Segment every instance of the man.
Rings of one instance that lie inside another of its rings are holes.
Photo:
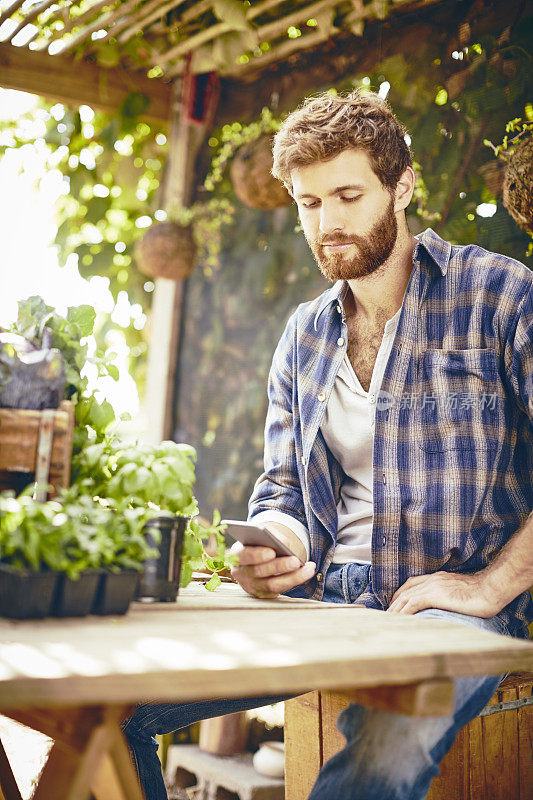
[[[249,519],[268,524],[305,563],[260,547],[239,547],[239,565],[232,573],[247,593],[272,598],[281,593],[336,602],[356,603],[391,613],[415,613],[483,628],[500,634],[527,637],[533,609],[528,590],[533,581],[533,276],[522,264],[473,246],[454,247],[429,230],[414,238],[404,216],[415,186],[412,163],[403,128],[385,102],[372,93],[341,97],[326,93],[305,103],[289,116],[275,137],[273,174],[284,182],[297,204],[303,230],[322,273],[335,284],[317,299],[300,305],[290,318],[274,354],[268,382],[269,405],[265,429],[265,470],[258,480],[249,503]],[[339,727],[347,739],[346,747],[323,766],[309,800],[422,800],[459,728],[479,713],[497,687],[501,676],[456,679],[456,706],[452,717],[412,718],[351,705],[339,716]],[[148,800],[165,798],[151,735],[200,719],[262,704],[279,698],[140,706],[125,728]]]

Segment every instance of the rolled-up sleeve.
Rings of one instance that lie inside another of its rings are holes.
[[[294,380],[294,343],[297,310],[289,319],[274,354],[268,378],[267,392],[269,401],[264,434],[264,471],[257,480],[248,504],[248,520],[267,521],[265,512],[277,512],[274,516],[270,513],[270,520],[282,522],[299,536],[308,551],[309,543],[306,518],[297,462],[293,404]],[[283,520],[278,514],[292,518],[298,525],[289,525],[287,520]]]

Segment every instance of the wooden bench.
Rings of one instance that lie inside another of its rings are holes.
[[[489,703],[479,715],[460,731],[452,747],[441,763],[440,774],[433,780],[427,800],[531,800],[533,793],[533,673],[520,673],[508,676],[501,684]],[[345,740],[335,727],[338,714],[350,701],[365,703],[365,694],[328,691],[315,691],[285,702],[286,800],[306,800],[322,765],[345,745]],[[426,715],[428,704],[438,703],[438,684],[431,682],[425,687],[382,687],[389,692],[385,700],[390,709],[392,699],[396,695],[396,711],[407,713],[420,713],[424,705]]]

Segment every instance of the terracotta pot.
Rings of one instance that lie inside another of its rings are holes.
[[[503,204],[518,225],[529,233],[533,233],[533,136],[530,135],[519,142],[509,160],[504,178],[503,189]]]
[[[292,203],[292,199],[282,183],[272,176],[270,172],[273,163],[272,150],[272,136],[267,133],[257,139],[242,146],[237,152],[231,164],[230,175],[236,195],[244,204],[252,208],[268,210],[290,205]]]
[[[149,277],[175,280],[184,279],[193,271],[196,248],[190,227],[185,227],[173,222],[164,222],[151,226],[136,244],[134,251],[135,257],[139,270]]]

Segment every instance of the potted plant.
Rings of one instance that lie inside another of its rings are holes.
[[[169,220],[153,225],[147,229],[141,239],[137,240],[134,249],[134,254],[139,270],[144,274],[153,278],[164,278],[174,280],[185,279],[192,271],[194,266],[196,250],[196,245],[190,226]]]
[[[142,532],[146,514],[126,508],[120,513],[88,496],[70,490],[62,493],[56,501],[38,502],[25,493],[17,497],[0,495],[0,571],[3,576],[0,585],[0,615],[17,618],[53,616],[84,616],[94,607],[97,590],[108,570],[124,570],[135,577],[126,600],[122,599],[120,608],[114,608],[114,613],[125,613],[132,598],[138,573],[146,559],[155,554]]]
[[[500,165],[505,165],[504,170],[498,173],[500,180],[494,187],[488,185],[493,194],[502,193],[504,206],[517,224],[531,235],[533,231],[533,172],[532,168],[533,156],[533,121],[516,118],[506,124],[506,133],[501,144],[496,146],[489,140],[484,139],[484,144],[492,149]],[[483,168],[485,173],[490,175],[490,163]]]
[[[45,557],[48,547],[53,547],[53,540],[57,538],[54,520],[61,510],[60,505],[54,501],[37,505],[29,498],[15,499],[12,492],[5,492],[0,497],[0,615],[19,619],[44,617],[50,613],[58,575],[47,567]],[[41,526],[47,530],[50,536],[45,538],[38,535]]]
[[[81,373],[88,359],[86,338],[93,331],[95,312],[88,305],[70,309],[63,318],[36,296],[19,304],[19,316],[13,331],[40,345],[45,334],[50,345],[60,351],[65,365],[66,382],[65,395],[75,403],[76,424],[70,488],[62,491],[54,502],[38,503],[30,497],[31,485],[16,499],[11,492],[0,495],[0,564],[16,583],[21,599],[13,613],[29,616],[43,616],[52,610],[57,614],[85,613],[97,571],[100,575],[93,610],[100,613],[125,611],[146,562],[157,555],[159,537],[152,523],[149,536],[144,526],[160,515],[180,519],[183,536],[182,553],[177,553],[181,566],[180,585],[188,585],[194,569],[203,568],[214,572],[206,587],[213,590],[220,582],[219,573],[227,568],[220,516],[216,511],[212,526],[202,526],[191,518],[198,514],[198,506],[193,494],[195,451],[190,445],[164,442],[156,446],[126,443],[106,432],[115,417],[110,405],[87,392],[87,380]],[[50,602],[41,591],[41,605],[37,609],[23,603],[24,587],[18,588],[24,577],[38,579],[50,587]],[[97,365],[100,374],[118,376],[116,368],[98,353],[90,359]],[[218,551],[211,557],[204,549],[203,542],[215,535]],[[126,585],[128,594],[115,600],[113,592]],[[2,607],[10,615],[8,589],[2,588],[6,601]],[[83,602],[81,596],[81,586],[86,587]]]
[[[86,447],[73,458],[72,484],[76,491],[99,499],[120,514],[125,512],[138,514],[149,536],[158,538],[154,521],[162,517],[182,519],[183,544],[180,559],[180,586],[187,586],[195,569],[206,568],[213,574],[206,588],[214,590],[220,583],[219,573],[227,569],[229,563],[225,555],[223,528],[220,524],[220,514],[215,510],[212,525],[204,526],[192,518],[198,514],[198,505],[193,493],[196,452],[190,445],[168,441],[155,445],[125,443],[112,436]],[[202,545],[214,534],[217,542],[217,554],[211,557]]]
[[[246,205],[252,208],[268,210],[290,205],[293,200],[282,184],[272,176],[271,169],[273,164],[272,149],[272,136],[280,127],[280,120],[274,116],[269,108],[263,107],[259,120],[247,125],[236,124],[224,126],[221,132],[222,143],[212,160],[211,170],[205,179],[204,186],[209,191],[213,191],[214,187],[222,178],[228,162],[231,161],[230,174],[235,194]]]

